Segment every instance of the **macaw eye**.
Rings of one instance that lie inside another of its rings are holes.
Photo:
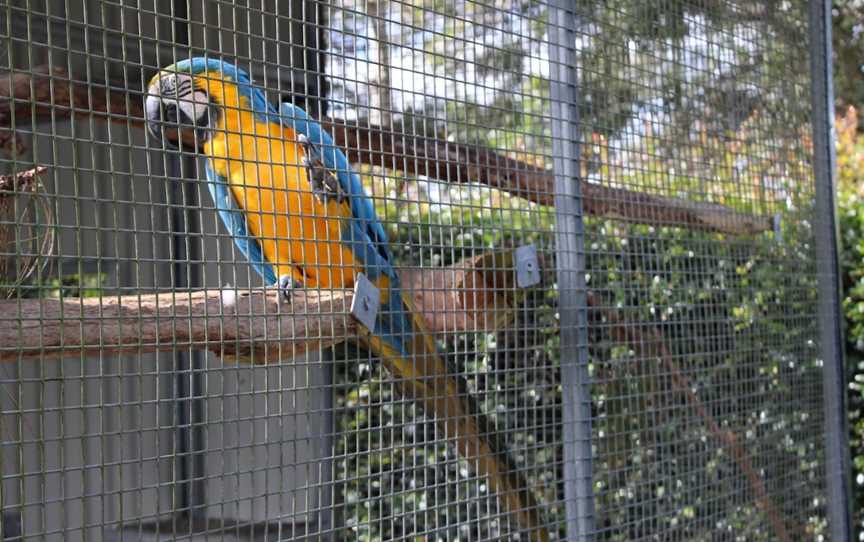
[[[191,93],[193,89],[192,80],[188,75],[180,74],[168,74],[161,77],[159,81],[159,94],[166,97],[172,96],[179,98]]]
[[[197,90],[183,97],[178,97],[177,101],[177,105],[183,113],[187,119],[197,126],[201,126],[207,114],[210,105],[207,93]]]

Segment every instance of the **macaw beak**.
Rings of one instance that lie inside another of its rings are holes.
[[[157,83],[151,86],[145,101],[145,120],[148,131],[153,138],[158,141],[164,141],[168,147],[191,152],[199,152],[203,150],[203,145],[209,136],[213,114],[212,107],[189,102],[181,103],[182,98],[170,97],[163,97],[159,92]],[[186,111],[195,111],[195,118],[191,117]]]

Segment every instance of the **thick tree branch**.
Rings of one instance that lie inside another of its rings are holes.
[[[95,116],[95,120],[109,121],[143,127],[143,91],[134,91],[113,85],[91,84],[71,79],[63,68],[56,67],[52,70],[45,66],[36,66],[29,72],[11,72],[0,77],[0,126],[14,130],[18,127],[31,127],[33,120],[42,121],[80,116],[88,117]]]
[[[419,135],[411,135],[376,126],[370,126],[332,119],[322,119],[323,126],[334,135],[337,145],[346,149],[351,161],[384,167],[411,175],[422,175],[449,182],[478,182],[497,188],[541,205],[554,205],[555,179],[551,171],[508,157],[487,148],[448,142]],[[61,67],[50,71],[45,66],[33,68],[32,72],[16,72],[0,77],[0,146],[21,146],[14,129],[23,126],[29,127],[35,122],[77,116],[92,117],[98,120],[143,128],[142,91],[125,89],[116,85],[89,84],[71,80]],[[702,203],[582,182],[583,208],[586,214],[628,222],[662,226],[675,226],[720,232],[735,235],[748,235],[772,230],[772,218],[738,212],[718,204]]]
[[[542,205],[554,205],[554,175],[551,171],[510,158],[483,147],[452,143],[422,136],[397,133],[377,126],[361,126],[352,122],[328,119],[321,123],[332,134],[339,145],[348,151],[349,160],[453,182],[480,182]],[[663,226],[679,226],[739,235],[748,235],[772,230],[772,218],[738,212],[719,204],[703,203],[583,182],[581,186],[583,211],[589,215],[629,222]]]
[[[485,253],[462,261],[449,267],[405,269],[401,274],[402,283],[414,302],[415,306],[423,315],[429,330],[438,333],[453,333],[479,331],[488,332],[502,328],[513,316],[513,312],[521,298],[520,291],[516,286],[514,254],[512,250]]]

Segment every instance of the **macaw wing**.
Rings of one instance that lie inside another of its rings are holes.
[[[330,135],[300,108],[290,103],[283,103],[281,107],[281,122],[306,138],[304,145],[307,152],[313,154],[307,160],[307,167],[325,167],[327,172],[311,170],[310,175],[313,179],[320,178],[325,184],[334,178],[339,184],[339,194],[346,196],[353,217],[350,238],[346,240],[356,255],[360,256],[367,266],[367,273],[374,276],[378,267],[388,275],[392,274],[392,258],[389,251],[388,238],[377,216],[372,201],[367,195],[358,176],[353,170],[345,154],[338,148]]]
[[[274,268],[264,256],[261,246],[257,238],[249,234],[245,213],[236,200],[229,186],[228,181],[217,174],[212,168],[208,160],[205,166],[206,176],[208,180],[208,186],[216,208],[226,228],[230,233],[237,247],[254,268],[264,279],[268,285],[276,284],[277,279]]]

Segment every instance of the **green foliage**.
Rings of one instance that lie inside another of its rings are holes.
[[[591,290],[602,295],[605,305],[628,325],[631,341],[603,331],[609,325],[605,313],[594,313],[591,354],[593,363],[597,453],[595,483],[602,527],[615,533],[604,539],[626,541],[663,533],[669,539],[714,540],[719,532],[749,540],[776,540],[776,535],[752,501],[742,501],[740,485],[747,478],[718,431],[733,431],[765,480],[783,480],[770,497],[788,521],[813,536],[824,528],[817,503],[789,493],[789,487],[810,485],[821,478],[821,451],[813,448],[814,440],[821,445],[821,419],[811,403],[801,400],[801,382],[821,381],[816,348],[807,346],[816,335],[815,322],[806,323],[815,300],[815,279],[811,257],[793,242],[781,245],[768,238],[736,240],[699,232],[620,225],[605,221],[591,225]],[[808,239],[808,229],[790,225],[786,239]],[[698,403],[686,393],[689,388],[697,392]],[[669,354],[656,352],[661,340]],[[724,429],[712,428],[712,420]]]
[[[636,115],[661,111],[677,129],[688,132],[695,121],[717,123],[716,129],[735,131],[753,110],[775,107],[788,112],[788,105],[763,87],[765,79],[782,80],[788,76],[788,66],[806,55],[806,49],[795,51],[786,36],[806,35],[806,4],[793,2],[775,3],[753,2],[740,5],[727,2],[643,2],[631,0],[581,0],[577,2],[578,38],[583,46],[577,50],[580,82],[580,119],[590,130],[611,137],[620,133]],[[731,42],[727,36],[748,32],[757,25],[766,34],[776,36],[779,46],[770,51],[764,51],[745,40]],[[683,46],[687,38],[722,43],[723,54],[701,51],[695,43]],[[692,69],[697,63],[705,63],[704,67]]]
[[[833,67],[835,96],[838,106],[844,107],[848,106],[861,107],[864,103],[864,72],[861,67],[864,62],[864,0],[833,0],[832,5],[833,24],[832,31]]]
[[[51,278],[43,284],[36,287],[41,290],[40,297],[64,298],[65,297],[97,297],[103,295],[103,286],[107,278],[107,274],[76,274],[66,275],[56,278]]]
[[[854,474],[855,521],[858,531],[864,533],[864,138],[858,132],[859,121],[856,109],[850,108],[845,117],[838,119],[837,129],[838,193],[838,208],[842,247],[841,258],[841,270],[845,296],[843,301],[846,329],[846,363],[850,370],[849,387],[850,442]]]
[[[44,280],[35,280],[23,285],[16,285],[13,298],[55,298],[78,297],[98,297],[104,295],[104,287],[107,277],[105,273],[86,273],[82,274],[69,274],[55,277],[47,274]]]
[[[739,239],[708,232],[624,224],[586,217],[588,285],[603,305],[589,312],[597,509],[604,540],[632,540],[659,533],[674,539],[713,540],[718,531],[756,541],[777,538],[755,500],[742,497],[742,484],[753,490],[724,439],[734,433],[758,474],[774,487],[770,497],[790,528],[814,538],[824,531],[824,502],[810,493],[789,490],[821,483],[823,472],[820,394],[804,386],[821,385],[814,317],[816,278],[810,222],[812,192],[799,180],[808,176],[806,138],[786,146],[782,160],[750,160],[764,133],[745,129],[723,141],[703,141],[677,149],[689,155],[689,165],[671,171],[662,140],[642,140],[642,154],[626,169],[616,168],[600,137],[596,171],[605,178],[650,192],[699,195],[743,211],[763,214],[779,210],[776,202],[785,195],[780,243],[771,232]],[[339,363],[340,463],[344,515],[350,538],[372,540],[434,532],[437,540],[467,537],[507,538],[506,518],[479,519],[472,510],[494,505],[458,455],[438,440],[442,435],[414,404],[399,397],[384,370],[371,358],[368,363]],[[561,390],[558,370],[557,291],[553,283],[529,296],[515,323],[497,334],[465,334],[440,345],[508,445],[536,488],[547,488],[542,498],[548,523],[563,522],[560,422],[537,424],[537,420],[561,420]],[[412,178],[384,184],[371,175],[365,177],[388,227],[400,264],[444,266],[486,250],[534,242],[554,264],[554,212],[486,188],[440,185],[446,203],[436,204],[423,195],[434,186]],[[722,185],[705,194],[700,183],[705,178],[724,182],[734,176],[736,191]],[[636,347],[660,341],[668,348],[671,361]],[[608,321],[610,313],[641,335],[625,337]],[[349,352],[339,359],[368,359],[366,354]],[[762,181],[770,175],[775,184],[767,188]],[[698,404],[685,392],[695,390]]]
[[[673,227],[651,227],[585,217],[587,283],[598,304],[588,312],[596,507],[600,539],[773,540],[778,538],[757,495],[760,480],[793,539],[817,539],[825,534],[824,471],[821,376],[815,314],[817,273],[813,249],[809,87],[805,70],[793,77],[788,69],[806,57],[806,3],[730,5],[721,1],[654,6],[630,0],[578,3],[576,30],[584,180],[687,200],[716,203],[753,215],[781,215],[782,242],[770,232],[743,238]],[[383,368],[364,354],[342,352],[340,359],[369,359],[368,363],[339,363],[339,471],[346,538],[366,540],[421,537],[432,540],[509,538],[508,519],[489,512],[496,505],[457,454],[439,442],[440,432],[413,403],[400,399]],[[414,44],[423,70],[450,81],[446,100],[434,94],[402,116],[403,125],[440,138],[487,146],[531,163],[551,166],[549,76],[528,68],[540,56],[548,23],[546,10],[509,3],[513,13],[501,14],[492,5],[436,1],[436,11],[414,10],[411,27],[393,40]],[[514,459],[537,490],[548,524],[564,524],[557,287],[552,281],[528,297],[509,329],[493,334],[464,334],[441,342],[442,351],[515,455]],[[485,187],[410,178],[380,181],[381,172],[368,169],[366,179],[391,236],[391,247],[401,265],[444,266],[489,250],[535,242],[554,269],[554,212]],[[468,59],[466,42],[497,44]],[[469,80],[469,67],[481,78],[485,93],[461,82]]]
[[[601,178],[649,192],[662,191],[690,199],[701,197],[753,214],[781,213],[781,242],[769,233],[742,238],[672,227],[660,228],[586,219],[588,286],[603,306],[589,312],[596,444],[595,487],[600,525],[608,534],[603,540],[631,540],[660,535],[663,539],[714,540],[719,533],[748,540],[774,540],[778,537],[754,501],[742,496],[741,483],[754,491],[747,474],[725,439],[732,433],[752,462],[751,470],[772,487],[768,497],[791,529],[810,539],[824,532],[824,501],[794,489],[818,483],[823,477],[822,423],[819,405],[821,378],[813,307],[816,302],[816,274],[811,226],[812,188],[801,180],[809,178],[807,138],[778,142],[774,161],[759,159],[759,149],[769,137],[755,116],[734,133],[679,142],[674,148],[661,139],[641,141],[638,155],[626,168],[614,167],[622,159],[608,152],[604,138],[596,138],[595,169]]]
[[[344,540],[386,540],[424,536],[429,540],[511,540],[512,519],[493,512],[500,506],[469,465],[444,441],[445,436],[414,402],[400,396],[389,373],[367,353],[342,344],[335,354],[337,373],[336,412],[340,438],[337,443],[337,481],[345,527]],[[560,426],[560,387],[557,369],[557,321],[554,290],[529,291],[513,322],[497,333],[467,333],[438,342],[453,373],[464,379],[468,391],[499,434],[506,437],[507,449],[518,451],[510,457],[542,496],[550,523],[563,525],[563,504],[559,498],[562,456]],[[481,253],[531,242],[550,249],[554,230],[554,212],[488,188],[428,183],[411,178],[382,183],[375,170],[365,169],[367,190],[376,194],[377,211],[385,223],[395,257],[402,266],[447,266]],[[430,202],[428,190],[438,190],[445,203]]]

